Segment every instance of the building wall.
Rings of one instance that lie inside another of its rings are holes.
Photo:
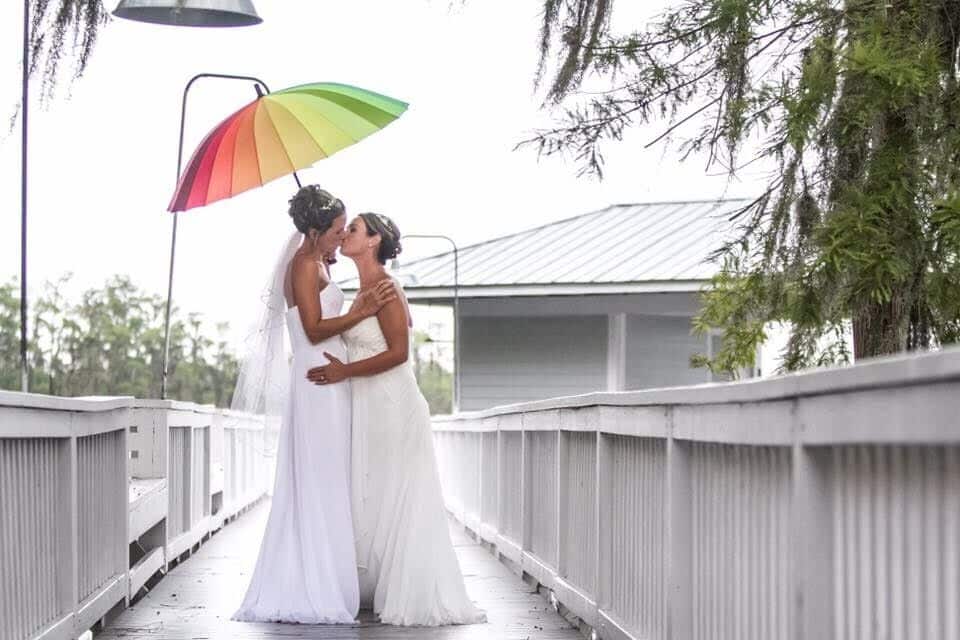
[[[690,357],[696,353],[707,353],[706,338],[691,335],[691,317],[628,315],[626,325],[625,387],[629,390],[680,385],[701,384],[712,380],[706,369],[694,369],[689,366]]]
[[[517,402],[583,393],[605,389],[607,378],[607,315],[587,316],[519,317],[463,317],[461,321],[461,410],[473,410]]]

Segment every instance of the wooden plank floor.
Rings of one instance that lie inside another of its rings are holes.
[[[583,640],[582,636],[551,608],[546,601],[453,523],[451,530],[469,594],[488,614],[487,624],[433,628],[403,628],[377,624],[369,613],[361,612],[361,623],[353,626],[329,626],[245,623],[231,621],[229,617],[242,599],[256,556],[269,505],[264,502],[222,529],[191,558],[175,568],[148,594],[95,637],[102,640],[145,638],[157,640],[223,639],[321,639],[325,640],[414,638],[460,640]]]

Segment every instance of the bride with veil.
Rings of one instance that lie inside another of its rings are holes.
[[[340,315],[345,297],[331,278],[328,266],[344,234],[346,210],[342,202],[314,184],[301,188],[290,202],[289,213],[296,229],[279,256],[264,297],[265,309],[240,373],[231,408],[266,415],[268,420],[279,416],[281,425],[272,502],[256,565],[243,602],[232,618],[241,621],[352,624],[360,607],[350,499],[351,391],[350,382],[316,387],[304,377],[308,369],[329,362],[323,353],[346,359],[346,350],[340,334],[374,314],[396,296],[391,281],[382,280],[357,297],[347,314]],[[293,357],[288,360],[283,332],[288,332]]]

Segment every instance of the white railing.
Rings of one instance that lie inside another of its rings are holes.
[[[265,427],[263,417],[240,414],[189,403],[111,398],[72,399],[0,391],[0,639],[73,639],[115,610],[127,605],[152,576],[164,573],[169,563],[185,556],[225,522],[260,498],[271,480],[270,457],[277,429]]]
[[[623,393],[602,393],[509,406],[434,420],[435,440],[448,509],[516,568],[552,592],[560,603],[604,638],[702,640],[946,639],[960,637],[960,350],[931,355],[878,361],[854,367],[752,382]]]

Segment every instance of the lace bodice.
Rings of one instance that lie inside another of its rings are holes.
[[[376,316],[371,316],[363,320],[342,334],[351,360],[353,361],[374,356],[387,350],[388,346]],[[394,277],[393,281],[398,291],[402,295],[403,290],[399,282]],[[411,328],[410,336],[412,342],[413,333]]]
[[[350,357],[352,361],[373,356],[387,350],[387,344],[376,316],[371,316],[363,320],[347,331],[343,335]]]

